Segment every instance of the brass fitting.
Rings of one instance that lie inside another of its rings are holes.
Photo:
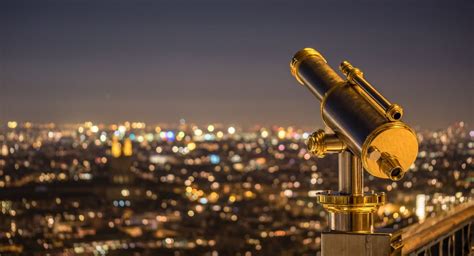
[[[369,159],[376,162],[378,166],[380,171],[387,177],[392,180],[397,181],[401,179],[404,175],[406,171],[402,167],[398,159],[390,154],[385,152],[381,152],[375,147],[370,147],[368,155]]]
[[[334,134],[327,134],[322,130],[318,130],[310,135],[307,142],[307,147],[309,152],[322,159],[326,154],[331,153],[340,153],[346,149],[346,144],[341,140]]]
[[[387,118],[391,121],[397,121],[401,119],[403,115],[403,109],[400,105],[396,104],[393,104],[387,109],[386,114]]]
[[[382,153],[381,156],[377,162],[378,163],[381,170],[392,180],[397,181],[401,179],[404,175],[405,171],[402,168],[397,158],[396,158],[392,156],[387,153]]]
[[[347,78],[349,82],[354,83],[354,76],[364,77],[363,76],[363,72],[359,69],[352,66],[352,64],[347,61],[343,61],[340,65],[339,68],[341,71]]]
[[[335,212],[374,212],[381,205],[385,204],[386,198],[385,193],[367,193],[363,195],[347,195],[332,191],[321,191],[317,193],[317,202],[323,205],[325,209]]]
[[[347,195],[331,191],[322,191],[317,194],[316,198],[317,202],[323,206],[329,212],[330,220],[329,219],[330,229],[340,231],[359,233],[371,233],[374,231],[373,222],[373,213],[377,211],[378,208],[386,202],[386,197],[384,193],[367,193],[363,195]]]

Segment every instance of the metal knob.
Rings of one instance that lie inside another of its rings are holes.
[[[331,153],[339,153],[345,150],[346,146],[344,142],[338,138],[336,134],[327,134],[322,130],[318,130],[310,135],[307,142],[307,147],[309,152],[322,159],[326,154]]]

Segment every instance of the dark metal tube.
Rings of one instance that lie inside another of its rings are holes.
[[[339,154],[339,161],[338,165],[339,171],[339,192],[346,194],[357,195],[363,195],[363,173],[362,164],[359,157],[354,156],[350,151],[345,151],[340,153]]]
[[[309,48],[305,48],[297,53],[293,59],[292,66],[292,70],[300,83],[309,89],[312,94],[319,100],[322,100],[325,94],[333,87],[337,85],[344,84],[345,82],[327,63],[325,59],[316,50]]]
[[[355,155],[361,157],[363,144],[372,131],[387,122],[386,118],[372,105],[352,86],[346,83],[345,85],[334,88],[331,93],[326,96],[325,100],[322,104],[323,119],[327,125],[337,133],[344,137],[344,141],[348,144],[348,146]]]
[[[303,81],[306,86],[314,88],[316,95],[319,100],[322,100],[323,96],[334,86],[339,84],[343,84],[344,80],[328,65],[320,58],[311,58],[304,62],[299,65],[299,73],[300,77]],[[318,74],[316,75],[310,75],[312,74]]]
[[[382,108],[384,111],[388,111],[391,105],[391,103],[384,97],[372,86],[362,77],[360,76],[354,76],[354,80],[361,88],[365,90],[365,92],[371,96]]]

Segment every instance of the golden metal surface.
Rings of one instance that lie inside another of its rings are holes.
[[[340,69],[346,76],[349,82],[356,85],[360,86],[362,90],[360,91],[361,95],[367,98],[376,108],[381,109],[383,114],[391,121],[396,121],[401,119],[403,115],[403,111],[402,107],[396,104],[391,103],[381,94],[365,79],[362,71],[357,68],[353,67],[348,61],[343,61],[340,65]]]
[[[377,208],[385,203],[386,197],[385,193],[374,194],[356,195],[346,195],[337,193],[329,192],[324,192],[317,195],[316,199],[318,203],[322,204],[325,209],[332,212],[373,212],[377,210]]]
[[[310,135],[307,142],[307,147],[309,152],[322,159],[327,153],[339,153],[345,150],[346,146],[343,141],[342,141],[334,134],[327,134],[322,130],[318,130]]]
[[[434,217],[427,218],[424,222],[408,226],[399,231],[402,237],[403,246],[402,251],[402,255],[420,255],[418,254],[413,254],[422,247],[429,245],[434,241],[440,241],[440,238],[444,237],[451,233],[452,231],[462,227],[462,226],[472,222],[474,218],[474,201],[470,201],[459,205]],[[459,251],[458,254],[453,255],[461,255]],[[470,228],[473,228],[472,223]]]
[[[347,195],[336,192],[326,191],[318,194],[316,199],[329,213],[329,221],[331,230],[355,233],[373,233],[373,215],[380,206],[384,204],[386,199],[384,193],[376,194],[352,195]]]
[[[373,233],[374,229],[373,212],[329,212],[329,225],[330,229],[339,232],[362,233],[368,234]]]
[[[304,84],[297,72],[299,64],[305,59],[312,56],[316,56],[320,58],[325,62],[327,63],[326,59],[322,56],[319,52],[312,48],[303,48],[303,49],[297,52],[292,59],[290,63],[290,67],[291,73],[297,80],[302,86]]]
[[[320,129],[307,138],[308,151],[319,157],[323,157],[328,153],[339,153],[339,192],[319,192],[316,199],[329,213],[330,230],[334,231],[362,233],[373,233],[373,214],[386,200],[385,194],[363,193],[363,172],[362,167],[374,176],[387,179],[400,180],[415,160],[418,152],[418,145],[417,138],[413,130],[400,120],[403,114],[403,110],[399,105],[391,103],[373,87],[370,83],[366,81],[362,72],[346,61],[341,64],[340,69],[346,75],[347,80],[341,78],[327,63],[323,56],[317,51],[310,48],[304,48],[296,53],[290,64],[292,75],[312,93],[321,103],[321,113],[324,123],[333,130],[335,134],[327,134]]]
[[[363,146],[361,157],[364,168],[374,176],[381,178],[387,178],[397,180],[399,180],[415,160],[418,153],[418,142],[415,132],[408,126],[401,122],[389,122],[379,127],[368,136]],[[396,175],[392,175],[392,172],[397,172],[397,166],[390,167],[391,164],[385,162],[397,160],[399,164],[400,173]],[[374,156],[374,149],[381,153],[378,155]],[[392,160],[387,160],[388,156]]]
[[[339,68],[347,78],[350,81],[354,83],[355,83],[354,78],[356,76],[363,77],[363,73],[360,69],[353,67],[348,61],[344,61],[340,64]]]
[[[403,108],[397,104],[393,104],[387,109],[386,114],[387,116],[390,121],[395,121],[400,120],[403,115]]]
[[[341,84],[333,87],[329,90],[327,92],[323,97],[321,101],[320,107],[320,111],[321,115],[323,121],[326,126],[331,127],[329,122],[327,122],[324,113],[325,105],[327,100],[332,93],[338,89],[344,86],[350,86],[347,84]]]
[[[363,173],[362,163],[359,157],[356,156],[346,149],[344,152],[339,153],[338,158],[338,191],[342,194],[363,195],[364,182]]]
[[[376,104],[372,104],[368,97],[364,97],[365,93],[361,93],[360,87],[347,82],[343,84],[336,84],[327,91],[321,101],[321,112],[324,123],[334,131],[347,144],[349,149],[355,154],[360,157],[362,146],[368,135],[379,126],[388,122],[382,109]]]

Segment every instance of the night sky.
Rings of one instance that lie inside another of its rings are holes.
[[[426,128],[444,128],[453,122],[463,120],[474,126],[474,1],[392,1],[384,0],[362,1],[259,1],[82,1],[78,0],[36,1],[0,1],[0,122],[11,120],[41,122],[76,122],[89,120],[108,123],[124,121],[169,122],[176,123],[181,118],[198,123],[216,122],[241,125],[322,125],[318,101],[290,75],[289,62],[295,52],[304,47],[317,48],[334,68],[345,58],[364,71],[367,79],[390,100],[403,106],[408,123]]]

